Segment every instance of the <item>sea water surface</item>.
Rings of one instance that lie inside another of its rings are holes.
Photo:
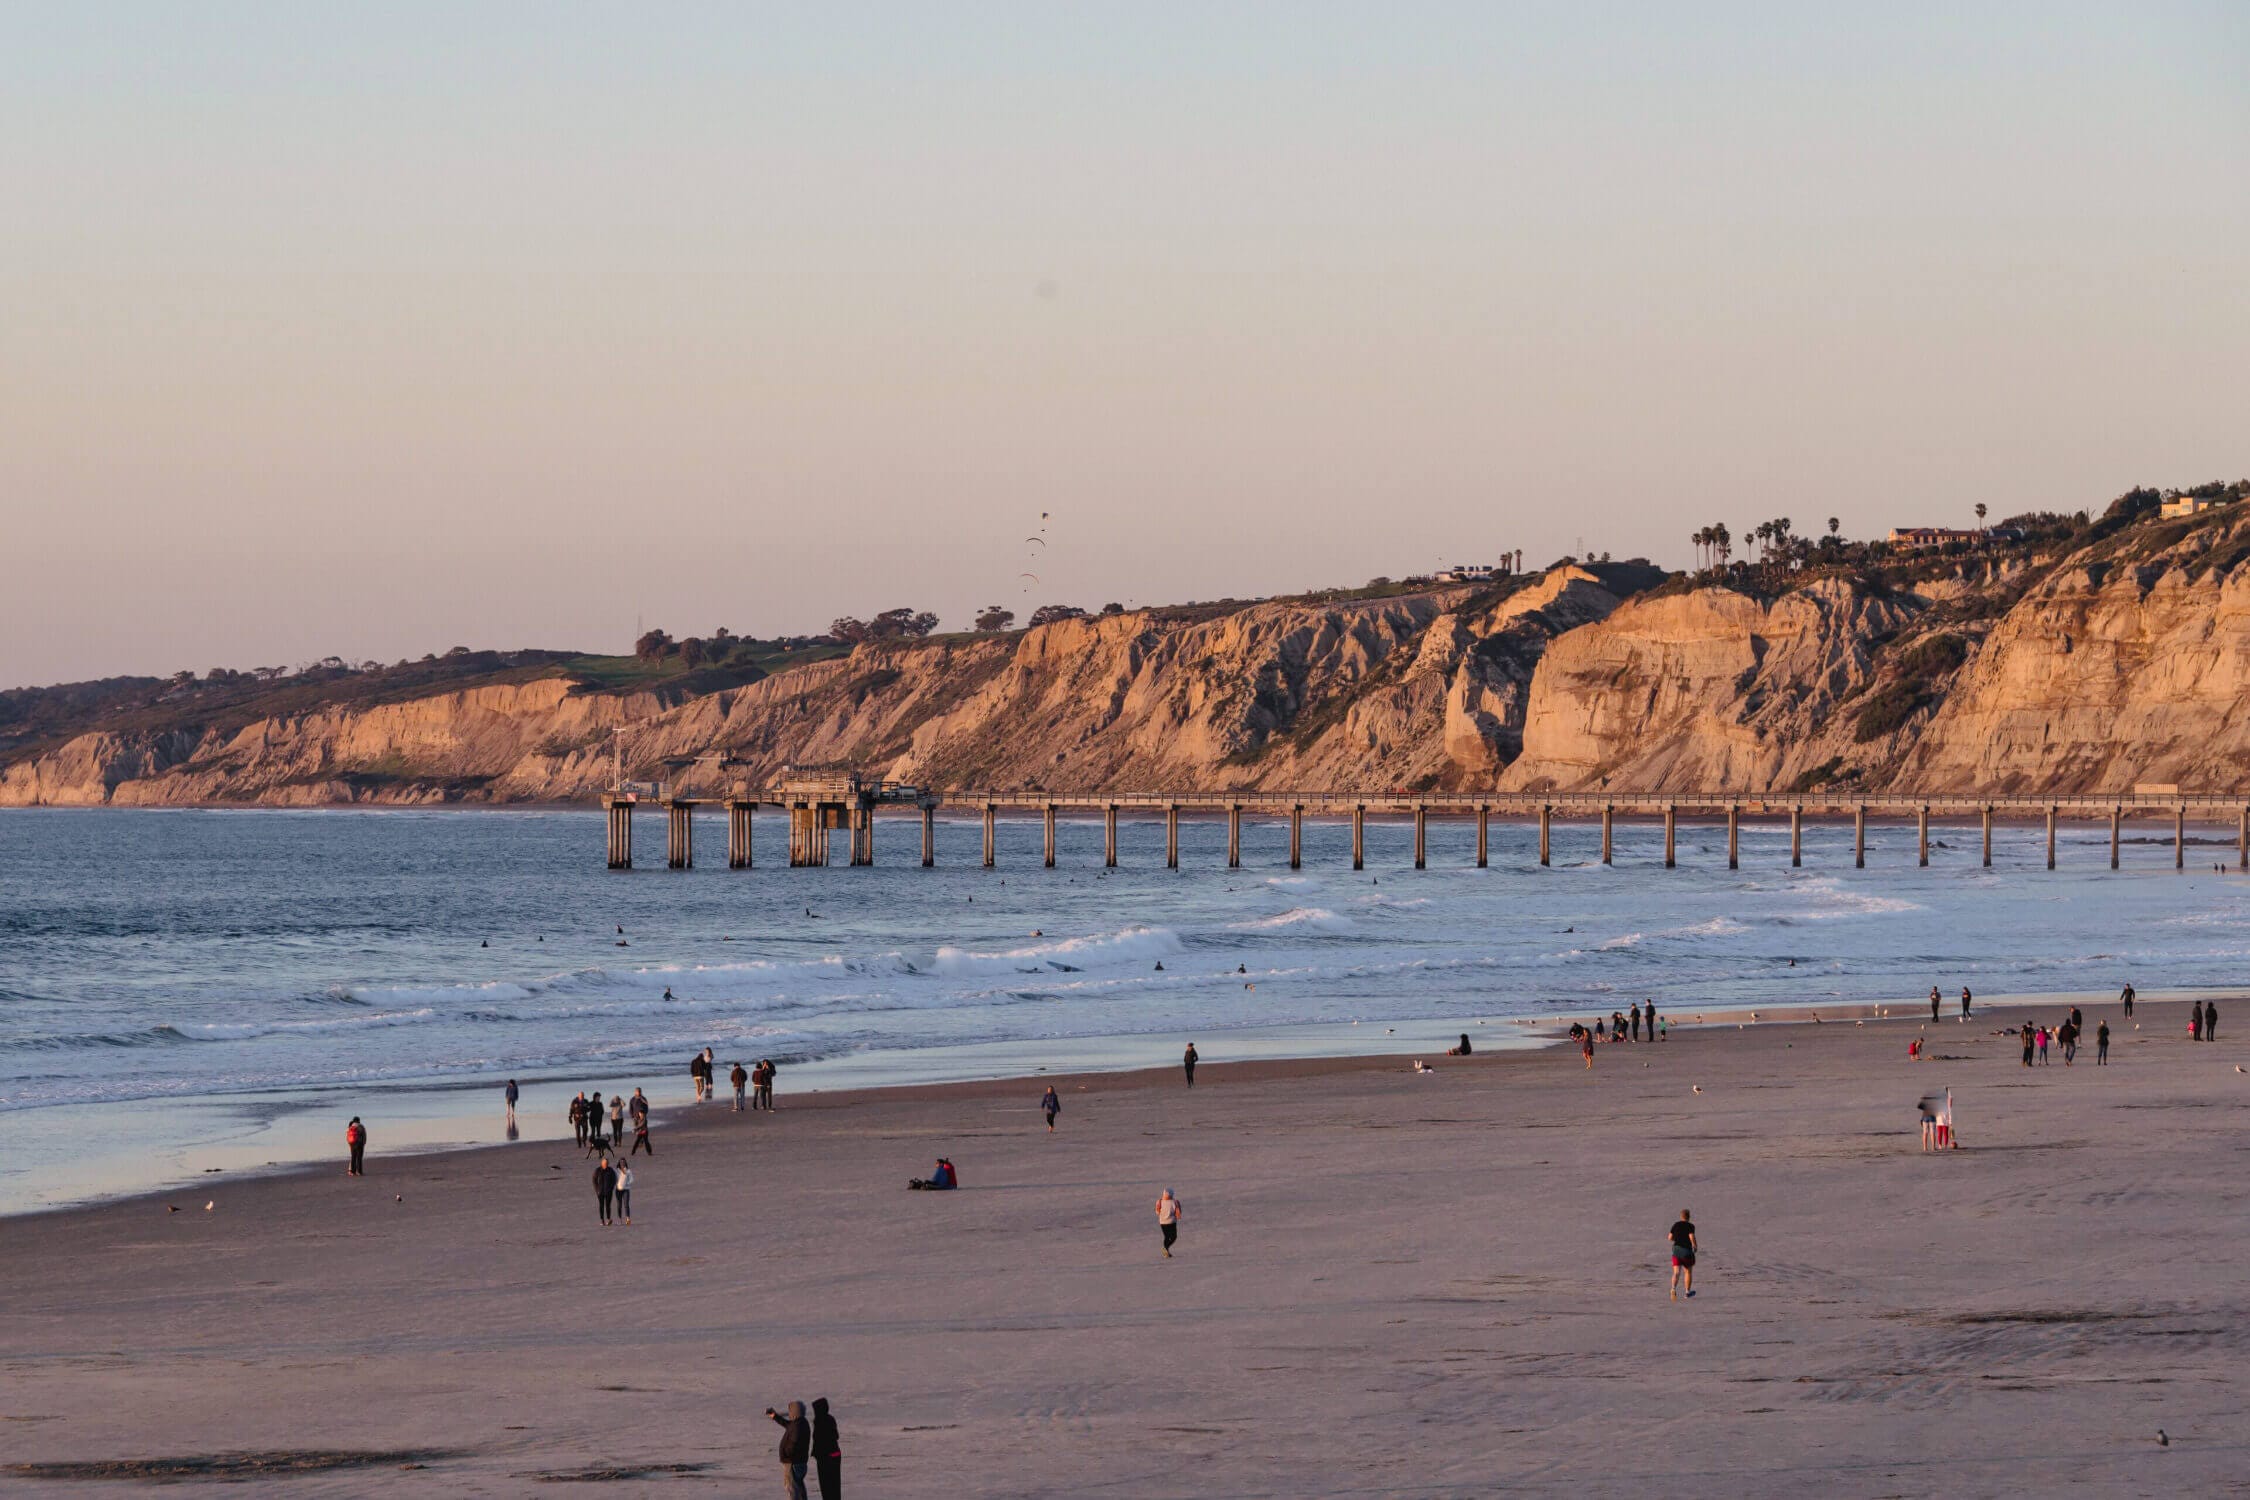
[[[1917,868],[1912,827],[1872,827],[1868,869],[1853,869],[1849,826],[1808,825],[1804,868],[1789,868],[1786,827],[1744,826],[1741,870],[1727,871],[1723,828],[1682,825],[1678,869],[1663,870],[1658,827],[1619,824],[1615,865],[1603,867],[1593,826],[1556,825],[1554,866],[1540,869],[1530,828],[1494,822],[1490,868],[1474,869],[1471,827],[1433,821],[1429,869],[1414,871],[1407,825],[1370,823],[1366,871],[1350,870],[1347,826],[1309,822],[1302,870],[1287,869],[1285,823],[1246,823],[1242,869],[1226,868],[1222,822],[1183,820],[1181,870],[1163,868],[1161,825],[1125,821],[1120,869],[1104,871],[1097,823],[1063,823],[1058,869],[1042,869],[1037,821],[1001,823],[998,870],[983,870],[978,823],[940,819],[937,868],[921,869],[912,822],[880,822],[874,868],[726,870],[718,820],[707,822],[703,868],[662,869],[661,824],[644,818],[642,870],[607,872],[598,812],[31,810],[0,812],[0,1211],[16,1211],[338,1154],[343,1122],[360,1114],[383,1150],[500,1137],[499,1082],[523,1081],[522,1134],[552,1139],[574,1090],[643,1087],[660,1106],[683,1100],[690,1055],[781,1063],[781,1090],[1172,1063],[1191,1037],[1205,1058],[1438,1049],[1465,1029],[1484,1047],[1523,1042],[1518,1019],[1603,1014],[1652,996],[1677,1018],[1710,1007],[1901,999],[1968,985],[1981,995],[2209,989],[2233,985],[2250,957],[2250,883],[2232,873],[2232,846],[2191,845],[2184,875],[2162,842],[2128,843],[2123,873],[2108,871],[2106,827],[2066,830],[2059,872],[2045,870],[2042,828],[1999,829],[1993,870],[1980,867],[1975,827],[1938,827],[1930,868]],[[787,828],[778,814],[758,819],[757,850],[782,855]]]

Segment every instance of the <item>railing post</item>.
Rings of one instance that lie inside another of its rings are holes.
[[[1351,816],[1352,867],[1356,871],[1364,869],[1364,842],[1365,808],[1364,804],[1354,804]]]
[[[1803,810],[1801,803],[1791,806],[1791,864],[1793,868],[1802,868],[1802,844]]]
[[[1668,802],[1664,808],[1664,867],[1668,869],[1676,867],[1675,853],[1676,847],[1676,804]]]
[[[1739,805],[1730,803],[1727,810],[1728,867],[1730,871],[1739,869]]]
[[[1855,841],[1855,868],[1865,868],[1866,832],[1866,805],[1856,805],[1854,817]]]
[[[1481,869],[1488,867],[1488,833],[1490,809],[1489,804],[1480,804],[1476,811],[1476,866]]]
[[[994,868],[996,864],[996,805],[988,801],[983,807],[983,868]]]

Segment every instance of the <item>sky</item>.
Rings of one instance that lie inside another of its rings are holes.
[[[1847,534],[2102,504],[2124,489],[2250,474],[2250,8],[2239,4],[1381,4],[259,5],[0,5],[0,686],[484,647],[626,650],[638,627],[771,636],[905,604],[964,628],[978,606],[1176,602],[1344,585],[1522,550],[1534,566],[1579,549],[1685,564],[1697,526],[1840,517]]]

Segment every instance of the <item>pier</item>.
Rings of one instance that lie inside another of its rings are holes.
[[[753,868],[752,815],[760,805],[789,812],[789,865],[806,868],[830,863],[829,832],[847,831],[851,866],[874,864],[877,813],[913,811],[920,818],[920,864],[936,865],[935,812],[941,805],[974,810],[982,819],[982,867],[998,867],[997,824],[1002,815],[1041,819],[1044,866],[1056,866],[1058,819],[1099,818],[1105,868],[1120,865],[1120,820],[1162,821],[1165,866],[1179,869],[1181,817],[1225,818],[1227,866],[1241,868],[1243,818],[1287,819],[1289,869],[1302,867],[1304,820],[1350,821],[1352,869],[1365,869],[1367,817],[1411,819],[1413,868],[1427,869],[1429,824],[1434,819],[1474,823],[1474,866],[1490,863],[1489,826],[1494,817],[1537,825],[1537,864],[1550,866],[1554,823],[1599,824],[1601,864],[1614,864],[1616,818],[1662,820],[1664,868],[1676,868],[1679,820],[1725,826],[1727,868],[1739,869],[1742,820],[1788,821],[1790,867],[1803,867],[1803,828],[1807,817],[1852,821],[1855,867],[1866,867],[1869,818],[1915,822],[1918,865],[1929,865],[1931,820],[1977,819],[1983,865],[1991,867],[1995,818],[2044,824],[2046,867],[2055,870],[2060,821],[2109,822],[2109,868],[2116,870],[2128,820],[2168,821],[2174,868],[2184,871],[2187,821],[2234,826],[2237,870],[2250,871],[2250,794],[2135,793],[2131,795],[1952,797],[1893,794],[1841,797],[1827,793],[1755,795],[1296,793],[1268,792],[1062,794],[1046,792],[932,791],[836,768],[792,768],[776,786],[736,789],[721,797],[616,792],[605,796],[609,869],[633,868],[633,811],[645,802],[667,813],[666,865],[676,870],[693,867],[693,816],[699,807],[724,807],[728,817],[728,867]]]

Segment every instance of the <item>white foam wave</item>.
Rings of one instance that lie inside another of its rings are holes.
[[[1169,928],[1139,926],[1112,933],[1042,943],[996,952],[974,952],[949,945],[938,948],[933,965],[936,972],[949,977],[1059,972],[1138,961],[1151,961],[1181,953],[1185,948],[1179,936]]]
[[[1349,918],[1323,908],[1299,907],[1268,917],[1229,923],[1229,930],[1244,932],[1280,932],[1305,929],[1336,934],[1348,934],[1356,931],[1356,926]]]

